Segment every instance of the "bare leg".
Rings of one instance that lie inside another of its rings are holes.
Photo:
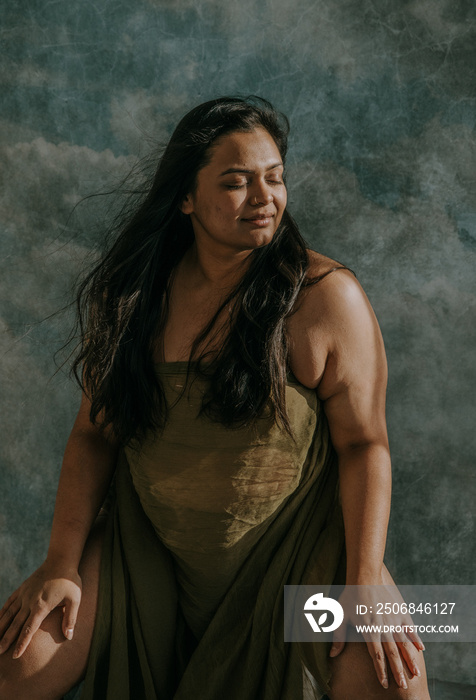
[[[331,660],[332,673],[330,699],[335,700],[395,700],[430,700],[427,686],[426,671],[422,652],[418,652],[418,666],[421,672],[421,677],[412,677],[405,665],[403,666],[408,687],[407,691],[398,687],[390,671],[388,672],[389,689],[384,689],[379,682],[365,642],[348,642],[340,655]]]
[[[19,659],[12,659],[13,646],[0,657],[0,700],[32,700],[58,700],[84,677],[96,613],[101,547],[106,516],[100,515],[97,520],[86,545],[79,570],[82,581],[82,597],[73,639],[69,641],[64,638],[61,627],[62,612],[59,607],[50,613],[34,636],[28,648]]]

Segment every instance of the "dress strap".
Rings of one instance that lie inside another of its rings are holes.
[[[316,284],[328,275],[333,272],[337,270],[343,269],[348,270],[356,277],[355,272],[350,268],[344,265],[338,265],[328,270],[320,275],[308,279],[303,283],[303,287],[305,287]]]

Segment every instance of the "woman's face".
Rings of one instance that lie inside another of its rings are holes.
[[[210,161],[198,173],[195,191],[186,197],[181,210],[190,216],[194,230],[197,245],[212,246],[215,252],[231,253],[244,251],[267,245],[271,240],[281,220],[287,202],[287,194],[283,179],[283,165],[279,151],[271,135],[262,127],[249,132],[233,132],[218,139],[212,147]]]

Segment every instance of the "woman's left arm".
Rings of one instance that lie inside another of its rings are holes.
[[[327,280],[322,286],[320,297],[323,305],[323,333],[327,346],[325,369],[317,387],[328,420],[332,441],[338,457],[341,496],[345,530],[347,558],[346,582],[350,585],[378,585],[383,583],[382,574],[391,495],[391,468],[385,414],[385,405],[387,378],[387,366],[383,341],[375,315],[359,283],[348,275],[340,273]]]
[[[346,585],[376,586],[388,584],[389,578],[383,563],[391,498],[391,467],[385,416],[387,366],[383,341],[377,320],[368,299],[356,279],[347,272],[339,272],[328,276],[307,294],[303,307],[299,352],[301,365],[310,368],[311,375],[314,367],[316,391],[323,403],[338,460],[342,508],[344,521],[347,565]],[[413,644],[421,649],[417,635],[410,644],[407,639],[397,644],[393,638],[366,642],[379,678],[384,686],[386,682],[385,654],[398,683],[403,676],[402,661],[398,647],[411,671],[418,674]],[[336,643],[335,654],[340,652],[345,644]]]

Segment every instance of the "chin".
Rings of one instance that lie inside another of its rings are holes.
[[[250,237],[253,242],[253,248],[259,248],[264,247],[270,243],[273,239],[275,233],[274,231],[270,232],[261,231],[257,231],[257,232],[251,235]]]

